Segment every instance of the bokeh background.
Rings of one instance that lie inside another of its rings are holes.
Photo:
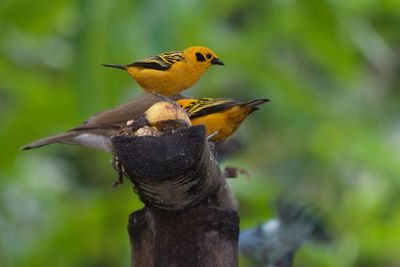
[[[241,228],[248,228],[275,215],[270,203],[277,197],[283,195],[314,206],[331,231],[335,241],[329,246],[307,245],[295,257],[295,266],[400,266],[400,95],[399,62],[400,40],[400,1],[345,0],[252,0],[159,1],[65,0],[53,1],[1,0],[0,8],[0,266],[130,266],[129,240],[126,230],[128,213],[143,207],[128,182],[114,191],[111,185],[115,178],[108,153],[73,146],[55,145],[27,152],[19,151],[19,147],[38,138],[64,131],[86,120],[90,115],[125,102],[139,94],[140,89],[126,73],[101,67],[100,63],[126,63],[165,51],[182,49],[194,45],[206,45],[216,51],[227,66],[211,68],[199,83],[186,93],[193,96],[226,97],[246,100],[268,96],[272,101],[249,117],[235,136],[243,145],[243,151],[223,163],[246,168],[251,174],[250,180],[244,177],[229,181],[240,202]]]

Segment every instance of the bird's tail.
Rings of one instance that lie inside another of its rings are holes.
[[[27,150],[32,149],[51,144],[58,143],[69,143],[73,138],[77,136],[77,133],[73,132],[65,132],[67,133],[63,133],[45,138],[35,141],[22,147],[21,146],[21,150]]]
[[[113,64],[102,64],[102,66],[113,68],[117,68],[119,69],[126,70],[126,66],[125,65]]]
[[[263,99],[257,99],[246,102],[241,105],[243,107],[248,107],[250,108],[250,112],[248,113],[251,113],[259,109],[260,106],[265,103],[270,101],[270,100],[265,98]]]

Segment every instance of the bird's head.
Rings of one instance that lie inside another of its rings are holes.
[[[206,47],[200,46],[195,46],[187,48],[183,52],[185,57],[189,62],[193,62],[197,64],[196,65],[205,69],[212,65],[224,65],[224,64],[218,57],[215,52],[210,49]]]

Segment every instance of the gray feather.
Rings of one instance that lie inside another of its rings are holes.
[[[63,133],[52,136],[35,141],[29,144],[22,147],[20,148],[23,150],[27,150],[40,147],[43,146],[55,143],[62,143],[67,142],[77,135],[76,133],[72,132],[65,132],[67,133]]]
[[[22,147],[21,150],[28,150],[55,143],[70,144],[81,145],[104,150],[111,153],[111,144],[110,137],[118,133],[119,129],[124,126],[128,120],[137,119],[151,106],[155,103],[162,100],[157,96],[152,94],[144,94],[124,104],[97,114],[93,116],[88,120],[82,124],[66,132],[38,140]],[[172,98],[174,100],[182,97],[178,95]]]

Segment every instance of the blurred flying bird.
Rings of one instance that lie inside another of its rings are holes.
[[[264,267],[288,267],[292,266],[294,256],[297,250],[307,241],[329,241],[329,236],[318,218],[309,211],[309,209],[299,204],[286,200],[280,199],[276,204],[277,217],[270,220],[265,223],[253,228],[247,230],[241,231],[239,239],[239,250],[241,254],[254,262],[255,266]]]
[[[211,65],[225,65],[212,50],[206,47],[198,46],[194,46],[181,51],[166,52],[156,56],[152,56],[126,65],[110,64],[103,64],[103,66],[126,70],[130,75],[146,92],[153,93],[157,93],[166,96],[171,96],[180,93],[195,84]]]
[[[147,110],[154,104],[164,100],[157,96],[152,94],[145,94],[117,107],[97,114],[92,117],[81,125],[66,132],[39,140],[22,147],[23,151],[55,143],[72,144],[80,145],[104,150],[108,152],[112,152],[111,137],[118,134],[122,128],[126,126],[127,121],[131,120],[136,121]],[[186,98],[179,95],[172,97],[187,113],[193,125],[205,124],[207,135],[211,135],[210,141],[216,142],[224,140],[234,133],[248,114],[258,109],[261,104],[265,103],[268,99],[259,99],[247,102],[243,102],[231,99],[216,99],[204,98],[200,99]]]

